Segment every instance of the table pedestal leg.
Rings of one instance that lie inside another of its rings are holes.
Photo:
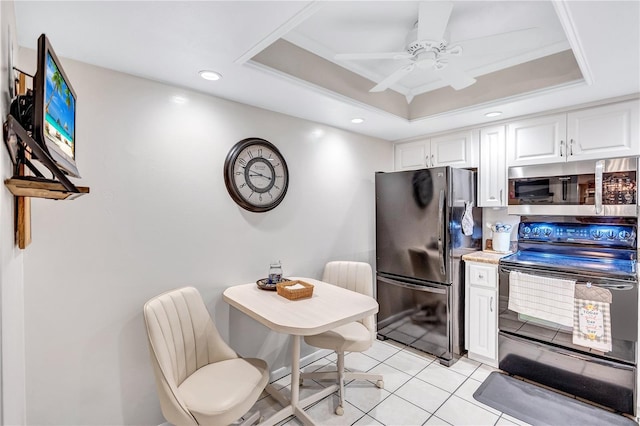
[[[300,355],[301,337],[296,335],[292,335],[291,370],[291,399],[287,400],[283,395],[270,384],[264,389],[281,404],[284,408],[260,424],[266,426],[275,424],[285,419],[291,415],[295,416],[306,426],[312,426],[316,424],[313,421],[304,411],[304,407],[310,405],[331,394],[337,390],[340,386],[334,385],[330,386],[320,391],[301,400],[299,396],[300,362]]]

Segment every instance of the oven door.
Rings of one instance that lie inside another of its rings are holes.
[[[636,361],[636,351],[638,336],[638,282],[608,278],[589,278],[584,275],[563,273],[532,267],[500,265],[499,275],[499,330],[517,336],[564,348],[573,350],[597,357],[635,365]],[[579,284],[586,284],[587,279],[591,286],[610,294],[611,302],[608,307],[610,314],[610,329],[611,351],[604,351],[574,343],[573,327],[563,325],[515,312],[509,309],[509,276],[511,271],[516,271],[536,276],[574,280]]]

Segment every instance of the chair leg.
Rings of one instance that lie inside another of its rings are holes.
[[[375,381],[377,387],[383,390],[384,386],[383,375],[363,372],[344,372],[344,380],[362,380]]]
[[[344,377],[345,373],[344,368],[344,359],[345,355],[344,352],[337,352],[337,367],[338,371],[339,393],[339,404],[335,411],[337,415],[344,415]]]

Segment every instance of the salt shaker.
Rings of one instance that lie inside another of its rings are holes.
[[[282,279],[282,267],[280,261],[273,261],[275,262],[271,262],[269,271],[268,280],[269,284],[275,284],[281,281]]]

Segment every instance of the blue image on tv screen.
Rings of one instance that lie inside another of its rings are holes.
[[[75,99],[51,55],[47,51],[46,58],[45,99],[45,124],[44,134],[57,145],[60,150],[73,159],[75,156],[74,138],[75,134]]]

